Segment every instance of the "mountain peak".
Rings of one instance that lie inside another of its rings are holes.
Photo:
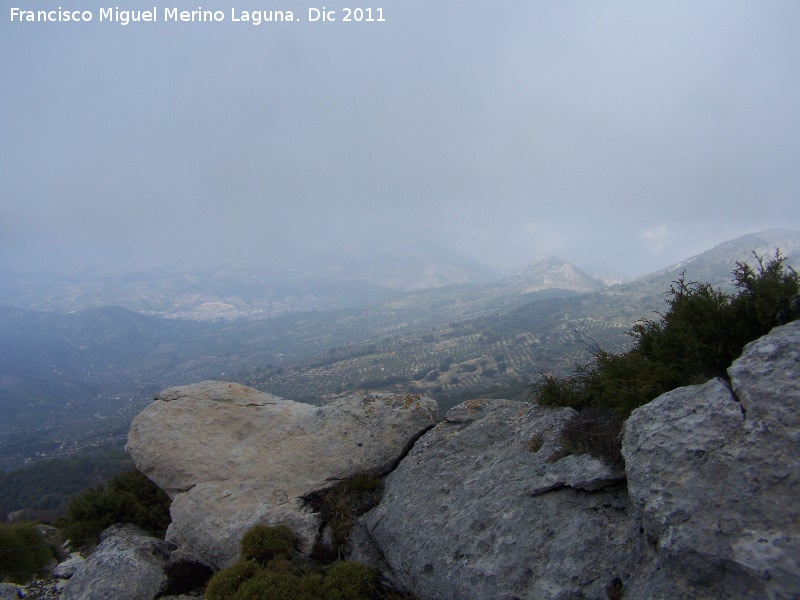
[[[581,292],[595,291],[604,287],[602,281],[590,276],[576,266],[557,256],[546,254],[536,258],[520,273],[511,278],[514,284],[521,287],[523,293],[529,293],[545,289],[566,289]]]

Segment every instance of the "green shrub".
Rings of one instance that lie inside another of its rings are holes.
[[[561,379],[545,374],[540,381],[532,387],[534,399],[542,406],[568,406],[580,410],[592,408],[597,409],[609,408],[623,415],[629,414],[633,409],[646,403],[665,391],[681,385],[663,363],[646,360],[639,350],[634,349],[624,354],[612,354],[601,350],[596,353],[591,364],[576,366],[576,373],[573,377]]]
[[[414,600],[410,597],[382,587],[375,571],[360,563],[336,561],[326,568],[294,551],[295,535],[287,525],[268,527],[258,525],[248,531],[242,539],[242,554],[247,545],[263,550],[266,546],[282,553],[264,563],[244,559],[232,567],[220,571],[211,578],[205,591],[205,600]],[[370,494],[380,490],[380,479],[364,476],[343,482],[353,491]],[[292,542],[291,547],[285,545],[290,533]],[[266,544],[265,539],[274,540]]]
[[[378,581],[375,571],[360,563],[354,562],[338,562],[330,567],[323,581],[324,600],[368,600],[379,591]]]
[[[322,591],[322,576],[316,573],[305,572],[285,559],[275,559],[269,563],[255,576],[240,587],[232,600],[319,600],[323,598]]]
[[[251,560],[264,565],[276,558],[290,559],[294,554],[297,544],[296,535],[290,527],[286,525],[269,526],[265,525],[256,525],[245,533],[240,544],[242,560]]]
[[[767,333],[774,327],[800,318],[800,281],[796,272],[784,264],[785,260],[778,251],[767,263],[756,254],[757,268],[738,262],[733,272],[737,294],[730,295],[714,289],[707,283],[687,282],[683,276],[667,292],[668,311],[658,320],[643,320],[633,326],[629,333],[635,340],[633,348],[625,354],[612,354],[599,349],[590,363],[576,367],[576,374],[564,380],[544,373],[540,380],[529,387],[530,397],[541,405],[570,406],[576,409],[611,409],[624,416],[663,393],[681,386],[702,383],[715,376],[725,377],[727,368],[741,353],[745,344]]]
[[[369,600],[377,596],[379,588],[376,572],[364,565],[352,562],[336,562],[324,574],[306,569],[300,569],[285,560],[278,559],[269,563],[255,575],[240,585],[232,600]]]
[[[286,524],[272,527],[257,525],[246,532],[242,540],[241,546],[244,559],[232,567],[219,572],[211,578],[205,591],[206,600],[377,600],[385,598],[406,598],[381,587],[376,572],[361,563],[337,561],[327,568],[321,568],[318,563],[305,559],[294,551],[296,536]],[[348,482],[351,487],[364,493],[372,493],[381,486],[372,477],[362,477]],[[254,560],[254,556],[259,561],[263,561],[265,556],[272,555],[271,559],[261,562]],[[245,558],[245,548],[254,550]]]
[[[83,541],[95,542],[101,532],[115,523],[132,523],[149,532],[164,532],[170,523],[169,509],[170,501],[167,494],[136,469],[114,476],[104,488],[93,488],[84,492],[72,500],[68,507],[64,534],[74,542]]]
[[[33,524],[22,523],[24,524],[0,524],[0,580],[6,580],[16,583],[25,583],[32,579],[34,575],[45,567],[53,557],[52,549],[47,545],[39,532]]]
[[[205,591],[205,596],[206,600],[231,600],[243,584],[257,575],[264,568],[253,561],[242,561],[231,567],[218,572],[210,579]]]

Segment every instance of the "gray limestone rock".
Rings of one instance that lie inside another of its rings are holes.
[[[163,391],[132,423],[127,448],[138,468],[172,497],[172,523],[166,536],[197,559],[215,568],[230,566],[238,559],[238,543],[244,531],[256,524],[287,523],[298,533],[304,551],[310,551],[317,536],[320,523],[319,517],[307,509],[303,498],[361,472],[383,473],[394,467],[416,438],[436,422],[437,405],[431,398],[409,394],[373,394],[349,397],[321,407],[286,400],[233,383],[207,382]]]
[[[424,435],[392,474],[387,477],[384,499],[363,521],[389,564],[388,578],[396,585],[425,600],[464,599],[607,598],[607,589],[617,577],[626,578],[633,568],[639,538],[620,471],[588,456],[560,457],[559,436],[562,426],[575,413],[570,409],[547,409],[525,403],[502,400],[483,400],[464,403],[447,412],[446,420]]]
[[[800,384],[800,321],[777,329],[746,347],[742,356],[729,368],[731,386],[719,379],[667,393],[635,411],[625,425],[623,450],[632,502],[640,512],[645,533],[650,542],[648,557],[643,557],[640,572],[626,586],[626,598],[800,598]]]
[[[67,579],[71,577],[75,572],[86,560],[77,552],[73,552],[66,560],[58,564],[52,571],[51,575],[56,578]]]
[[[64,584],[62,596],[63,600],[105,600],[111,598],[118,600],[151,600],[164,589],[167,582],[164,567],[171,551],[175,547],[165,541],[150,537],[133,525],[114,525],[103,533],[101,543],[89,557],[76,569],[74,575]]]
[[[669,392],[635,411],[624,427],[625,472],[587,455],[566,455],[560,444],[560,431],[575,412],[503,400],[470,401],[451,409],[443,421],[422,436],[386,480],[383,501],[359,520],[349,543],[350,556],[377,566],[391,583],[423,600],[577,598],[675,599],[764,598],[779,600],[800,597],[800,321],[777,329],[749,346],[728,371],[731,384],[719,379]],[[396,464],[419,434],[435,423],[435,402],[418,396],[377,394],[347,398],[322,408],[291,402],[233,384],[212,382],[164,391],[132,424],[128,447],[138,467],[171,494],[173,523],[168,534],[191,556],[217,568],[234,562],[241,533],[252,524],[285,522],[296,528],[307,550],[320,531],[319,518],[304,507],[303,498],[359,471],[384,472]],[[76,581],[84,567],[65,586]]]
[[[0,583],[0,600],[17,600],[21,597],[19,593],[19,589],[16,585],[3,583]]]

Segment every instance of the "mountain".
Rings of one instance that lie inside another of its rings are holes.
[[[558,257],[550,255],[546,255],[531,263],[521,272],[496,283],[495,287],[519,294],[531,293],[547,289],[559,289],[580,292],[587,292],[596,291],[605,287],[602,281],[587,274],[575,266]]]
[[[53,452],[73,448],[76,439],[82,448],[92,440],[104,445],[110,430],[124,431],[130,418],[158,389],[213,378],[223,378],[334,352],[338,348],[354,348],[392,336],[403,335],[520,305],[534,296],[562,296],[572,294],[588,285],[601,286],[561,259],[550,257],[535,264],[523,274],[496,283],[459,284],[381,297],[368,296],[346,308],[329,310],[289,311],[270,318],[202,319],[178,319],[136,312],[117,306],[94,307],[67,313],[24,310],[0,306],[0,453],[13,462],[30,455],[30,450]],[[368,284],[337,282],[339,288],[355,295]],[[331,291],[333,285],[306,282],[307,289],[319,284]],[[248,284],[240,282],[227,288],[240,291]],[[222,309],[215,303],[205,302],[207,310]],[[235,272],[224,277],[235,278]]]
[[[208,260],[197,263],[184,259],[152,265],[75,266],[62,272],[35,272],[7,270],[3,275],[4,285],[0,290],[0,304],[31,309],[63,312],[112,305],[163,316],[202,320],[245,317],[266,318],[293,311],[338,309],[370,305],[410,291],[468,283],[484,283],[498,278],[498,274],[490,268],[431,243],[366,239],[356,243],[351,240],[315,245],[311,242],[295,257],[284,258],[252,255],[231,259]]]
[[[800,265],[800,232],[784,229],[775,228],[745,235],[718,245],[703,253],[693,256],[661,270],[638,279],[633,284],[667,288],[685,271],[687,280],[707,282],[714,286],[729,289],[733,286],[731,274],[737,262],[745,262],[756,266],[755,254],[766,259],[773,257],[776,250],[780,250],[782,256],[786,257],[788,265]]]
[[[636,320],[656,317],[656,312],[664,309],[665,292],[684,272],[687,280],[708,281],[716,286],[731,287],[731,271],[737,260],[753,261],[752,250],[769,257],[779,247],[790,265],[800,265],[800,231],[769,230],[727,242],[678,264],[628,283],[613,286],[589,293],[552,295],[540,292],[529,297],[527,302],[478,315],[423,332],[384,339],[363,348],[345,348],[322,357],[315,357],[250,374],[240,379],[242,383],[289,398],[317,397],[330,398],[358,389],[412,390],[431,394],[446,408],[471,397],[483,396],[524,398],[528,384],[545,372],[564,375],[572,372],[576,364],[586,363],[597,348],[612,352],[623,352],[630,346],[631,340],[626,334]],[[556,264],[556,271],[570,269]],[[512,285],[506,280],[496,285]]]
[[[0,468],[34,455],[58,455],[108,443],[118,444],[130,420],[158,389],[214,378],[238,381],[292,399],[320,403],[352,390],[416,390],[430,392],[444,407],[475,395],[523,397],[528,383],[544,372],[565,374],[590,358],[593,347],[619,353],[631,342],[625,334],[635,320],[652,316],[664,307],[664,293],[684,269],[688,278],[724,285],[737,258],[747,259],[753,249],[770,256],[778,246],[795,266],[799,263],[800,232],[770,230],[728,242],[671,267],[628,283],[607,287],[560,258],[545,256],[520,272],[495,281],[462,283],[374,298],[359,305],[328,310],[286,311],[274,317],[206,320],[168,319],[119,307],[97,307],[69,313],[0,308]],[[226,289],[225,278],[235,276],[219,273],[220,297]]]

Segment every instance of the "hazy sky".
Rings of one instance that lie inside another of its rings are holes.
[[[337,22],[309,23],[306,0],[207,0],[119,0],[117,5],[90,0],[3,0],[0,23],[0,257],[10,263],[106,258],[154,261],[159,257],[253,254],[298,256],[309,246],[337,239],[376,244],[395,239],[435,239],[494,266],[517,267],[548,251],[595,273],[643,274],[741,234],[769,227],[800,228],[800,1],[737,1],[397,0],[363,6],[382,7],[385,22],[342,23],[346,2],[328,0],[323,6],[336,12]],[[10,23],[11,6],[31,10],[91,10],[93,22]],[[232,21],[231,10],[291,10],[300,22],[252,24]],[[156,9],[159,23],[100,23],[101,6],[135,10]],[[164,22],[165,8],[198,9],[222,10],[224,22]]]

